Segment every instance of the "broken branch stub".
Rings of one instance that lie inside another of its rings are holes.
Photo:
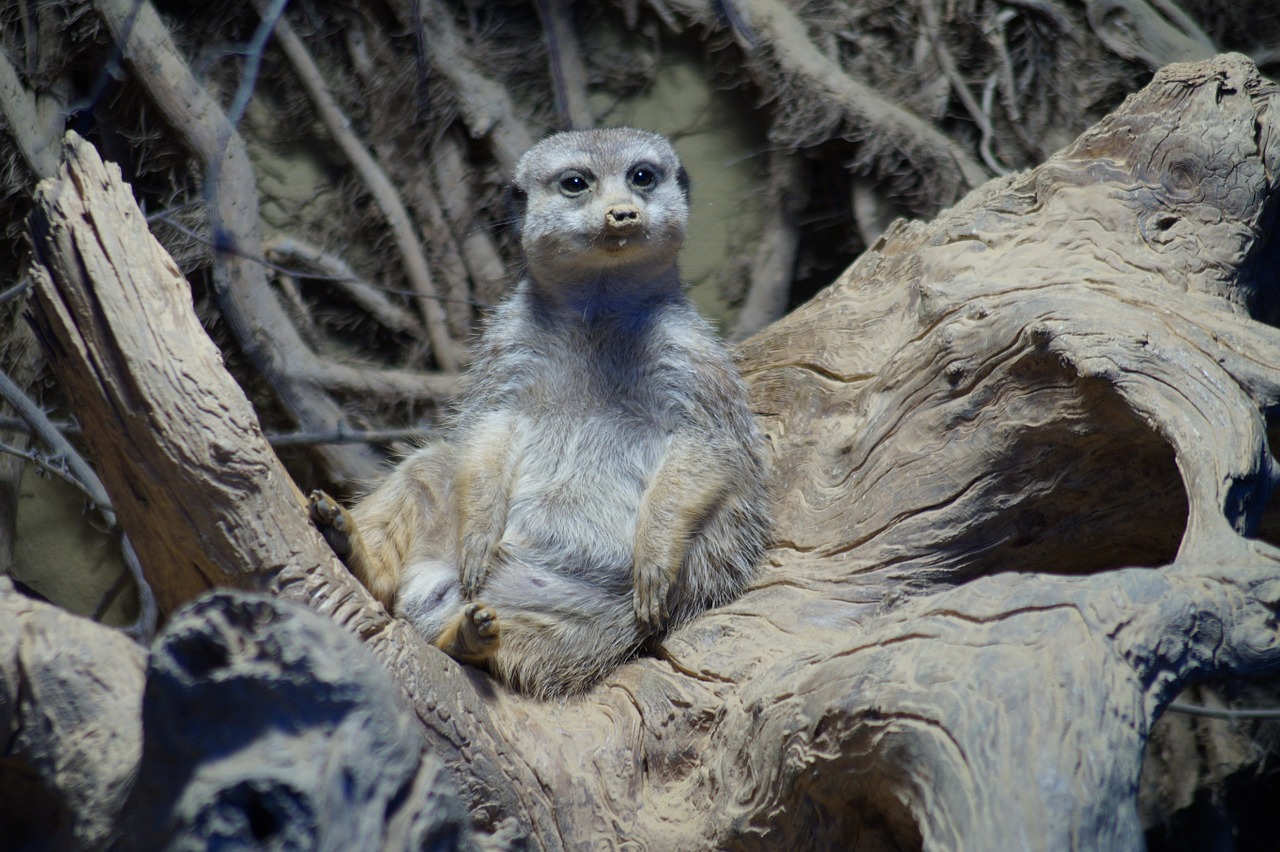
[[[298,563],[319,566],[335,562],[321,541],[300,541],[292,529],[305,529],[305,512],[296,489],[263,438],[256,415],[195,316],[189,285],[151,233],[117,167],[103,164],[92,145],[69,133],[59,174],[40,183],[32,225],[35,251],[36,317],[51,365],[71,401],[90,451],[124,528],[134,533],[135,548],[164,613],[216,586],[263,587],[281,568]]]

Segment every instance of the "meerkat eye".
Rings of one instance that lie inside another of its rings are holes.
[[[633,167],[629,174],[629,181],[635,187],[641,189],[647,189],[653,187],[658,182],[659,174],[655,167],[643,163]]]
[[[590,184],[586,177],[575,171],[571,171],[560,176],[558,183],[562,193],[568,196],[576,196],[590,189]]]

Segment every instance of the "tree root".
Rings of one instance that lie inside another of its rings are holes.
[[[343,420],[340,408],[326,394],[293,379],[291,367],[312,357],[269,290],[263,268],[243,256],[262,256],[256,185],[242,139],[228,123],[220,107],[194,79],[150,3],[127,0],[96,0],[95,6],[136,77],[205,167],[210,213],[214,226],[215,244],[232,246],[237,253],[215,252],[214,288],[221,312],[240,345],[272,387],[283,406],[305,430],[332,429]],[[317,449],[334,479],[343,482],[360,482],[376,470],[377,460],[367,448],[356,446],[325,446]]]
[[[395,239],[404,267],[415,290],[435,357],[445,372],[457,372],[461,363],[460,347],[450,336],[444,309],[439,301],[440,295],[429,271],[422,247],[413,231],[412,220],[400,196],[383,171],[352,131],[350,123],[330,94],[318,68],[286,19],[282,18],[277,24],[275,33],[279,43],[330,134],[352,164],[380,208]]]
[[[899,172],[903,160],[911,164],[911,174],[924,176],[927,187],[915,182],[897,188],[915,200],[912,208],[919,208],[926,193],[934,200],[951,200],[986,180],[989,174],[960,147],[919,117],[846,74],[813,43],[800,20],[778,0],[739,0],[734,8],[759,41],[759,48],[746,51],[755,75],[767,98],[789,105],[785,115],[779,115],[769,134],[774,142],[796,148],[835,135],[860,142],[852,168],[890,175]],[[688,19],[711,30],[719,23],[709,2],[683,0],[673,3]]]

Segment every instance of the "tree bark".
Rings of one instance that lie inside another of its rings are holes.
[[[34,234],[40,261],[38,320],[54,368],[70,395],[107,489],[166,613],[211,586],[235,585],[301,603],[358,635],[408,697],[430,753],[450,768],[484,842],[554,849],[633,845],[649,848],[1131,848],[1143,842],[1135,804],[1143,747],[1154,720],[1182,687],[1199,677],[1269,673],[1279,666],[1280,550],[1257,536],[1277,474],[1265,417],[1280,405],[1280,253],[1280,91],[1241,56],[1164,68],[1149,86],[1038,169],[989,182],[931,223],[897,223],[827,291],[741,346],[743,369],[774,451],[777,539],[755,587],[734,604],[706,614],[574,704],[543,704],[510,693],[440,654],[377,606],[324,549],[244,400],[195,322],[181,277],[152,242],[117,172],[83,142],[70,141],[58,179],[41,184]],[[146,688],[216,699],[222,665],[201,667],[179,653],[190,630],[216,634],[219,648],[260,647],[269,680],[321,668],[341,642],[316,619],[295,618],[288,604],[224,593],[173,619],[153,650]],[[214,718],[165,746],[190,748],[196,775],[215,750],[196,746],[212,732],[232,733]],[[278,799],[305,816],[344,799],[320,784]],[[395,718],[388,691],[366,683],[350,705]],[[301,719],[306,702],[262,691],[263,712]],[[143,757],[135,791],[184,781]],[[331,743],[341,725],[298,726],[294,742]],[[112,821],[119,801],[102,795],[94,805]],[[161,684],[165,659],[187,674]],[[282,638],[303,619],[310,639]],[[337,838],[318,818],[313,837]],[[69,748],[51,733],[42,749]]]
[[[0,695],[0,731],[5,747],[0,762],[0,806],[9,848],[102,848],[109,839],[128,794],[141,753],[138,711],[144,683],[145,652],[122,633],[17,594],[8,578],[0,578]]]

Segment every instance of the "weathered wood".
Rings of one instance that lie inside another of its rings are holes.
[[[128,795],[142,750],[140,712],[145,652],[124,634],[16,593],[10,580],[0,576],[0,735],[0,817],[6,848],[93,849],[105,847]]]
[[[482,849],[446,768],[427,746],[398,689],[358,640],[307,609],[263,596],[221,591],[177,613],[152,649],[141,711],[143,750],[132,792],[120,818],[116,849],[143,852],[165,848],[215,848],[220,842],[256,848],[333,850],[378,849]]]
[[[89,144],[70,136],[59,177],[41,182],[33,229],[35,248],[42,265],[35,268],[38,319],[49,360],[84,427],[85,438],[126,530],[145,531],[134,545],[165,613],[211,588],[227,585],[254,586],[284,567],[300,563],[309,571],[334,562],[321,541],[292,541],[286,533],[307,523],[301,496],[263,439],[256,415],[241,390],[223,368],[219,352],[202,329],[192,309],[189,285],[150,232],[117,168],[106,168]]]
[[[103,163],[92,146],[70,133],[58,178],[42,183],[32,231],[42,266],[36,270],[36,317],[52,367],[85,428],[85,438],[125,530],[141,531],[135,549],[164,615],[213,587],[228,586],[267,591],[316,609],[365,639],[412,698],[446,760],[469,762],[476,797],[496,800],[502,813],[519,813],[509,775],[531,783],[529,774],[493,766],[501,746],[486,731],[487,710],[475,688],[482,676],[443,659],[407,624],[390,618],[338,561],[308,521],[300,494],[266,442],[247,398],[222,367],[221,357],[194,317],[189,286],[149,232],[116,166]],[[476,720],[478,734],[457,722],[454,711]],[[436,690],[450,697],[437,715]]]
[[[410,697],[431,747],[453,770],[480,825],[507,825],[538,847],[769,848],[846,845],[948,848],[1130,848],[1142,842],[1135,803],[1143,744],[1160,709],[1192,678],[1273,671],[1279,666],[1280,549],[1252,538],[1277,476],[1263,414],[1280,406],[1280,332],[1270,326],[1279,310],[1280,92],[1240,56],[1164,69],[1146,89],[1039,169],[991,182],[929,224],[897,224],[828,291],[742,346],[743,366],[776,455],[777,545],[753,591],[670,636],[655,655],[625,666],[582,702],[543,705],[509,693],[435,652],[378,609],[323,552],[238,394],[196,371],[190,351],[208,351],[177,278],[141,299],[135,235],[114,255],[115,231],[138,213],[93,214],[91,198],[123,193],[84,144],[71,145],[60,183],[44,189],[38,247],[53,276],[39,285],[46,333],[119,513],[128,529],[155,533],[143,563],[160,598],[173,606],[207,582],[251,584],[306,603],[358,632]],[[147,362],[148,329],[168,323],[192,349]],[[222,439],[209,439],[217,420],[238,424]],[[117,259],[100,276],[95,245]]]
[[[430,753],[399,690],[356,638],[302,607],[264,596],[222,590],[175,614],[148,655],[121,633],[19,595],[0,577],[0,618],[17,629],[0,631],[0,728],[7,746],[0,762],[0,815],[7,848],[153,850],[163,848],[210,848],[222,840],[262,848],[348,849],[505,848],[507,835],[476,836],[443,762]]]

